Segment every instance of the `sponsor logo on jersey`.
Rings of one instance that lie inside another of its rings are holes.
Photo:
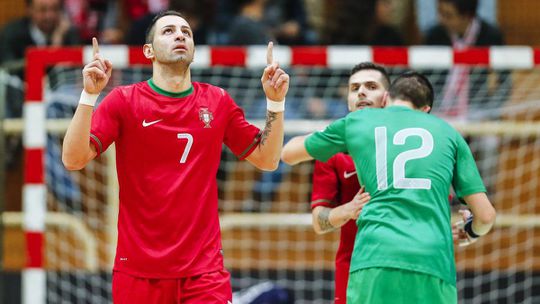
[[[157,119],[159,120],[149,121],[151,122],[146,122],[146,120],[143,120],[142,125],[143,127],[147,127],[162,121],[164,119]]]
[[[201,108],[199,112],[199,117],[201,121],[205,124],[204,128],[211,128],[210,123],[213,119],[213,115],[212,112],[209,111],[208,108]]]
[[[345,170],[343,175],[345,179],[347,179],[353,176],[354,175],[356,175],[356,171],[348,172],[346,171]]]

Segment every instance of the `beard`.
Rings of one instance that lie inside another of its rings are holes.
[[[184,63],[190,65],[193,61],[193,56],[190,56],[187,52],[181,53],[162,53],[160,52],[155,54],[155,57],[158,62],[166,64]]]

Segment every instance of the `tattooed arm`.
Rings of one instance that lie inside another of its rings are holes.
[[[330,221],[330,212],[335,209],[321,206],[317,206],[312,211],[312,222],[314,230],[317,234],[323,234],[334,230],[344,225],[349,219],[340,219],[337,223],[332,224]],[[333,217],[334,221],[336,222],[335,217]]]
[[[269,101],[266,119],[266,124],[262,132],[262,136],[258,146],[246,159],[251,163],[260,169],[271,171],[277,169],[281,154],[281,149],[283,145],[283,140],[284,128],[283,123],[284,119],[284,105],[285,99],[289,86],[289,75],[285,73],[273,59],[272,53],[273,45],[269,42],[267,53],[267,66],[264,70],[261,81],[266,97]]]
[[[272,171],[276,169],[279,163],[282,145],[283,145],[283,112],[277,113],[268,111],[267,114],[265,127],[264,127],[258,147],[246,158],[253,165],[262,170]]]
[[[350,220],[356,220],[359,216],[364,206],[369,202],[370,198],[369,193],[365,193],[363,187],[351,201],[347,203],[334,208],[331,208],[320,206],[315,207],[312,212],[312,222],[314,230],[317,234],[323,234],[334,230],[343,226]]]

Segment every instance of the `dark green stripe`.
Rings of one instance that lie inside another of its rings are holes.
[[[330,200],[324,199],[321,199],[317,200],[313,201],[312,200],[311,205],[317,204],[322,202],[329,203],[331,205],[336,206],[336,203]]]
[[[259,142],[260,138],[262,135],[262,129],[255,138],[253,142],[238,156],[238,158],[243,159],[244,158],[245,154],[249,152],[253,146]]]
[[[160,88],[156,85],[155,84],[151,78],[147,82],[150,87],[158,94],[170,97],[179,98],[185,97],[191,94],[194,90],[193,85],[190,86],[190,88],[184,91],[178,93],[172,92],[167,91]]]
[[[98,144],[98,150],[99,148],[98,154],[101,154],[103,151],[103,147],[101,142],[98,137],[93,134],[90,134],[90,135]]]

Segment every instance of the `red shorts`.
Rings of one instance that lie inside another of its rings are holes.
[[[153,279],[134,277],[121,272],[113,272],[112,289],[113,303],[118,304],[197,304],[201,303],[218,304],[230,304],[232,301],[232,292],[230,282],[230,274],[225,270],[185,278],[173,279]]]
[[[336,265],[335,274],[335,291],[334,304],[346,304],[346,296],[349,274],[349,264],[344,265]]]

